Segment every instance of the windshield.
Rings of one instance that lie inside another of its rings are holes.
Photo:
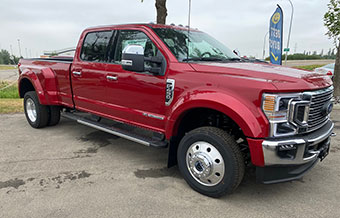
[[[177,59],[179,61],[216,61],[237,60],[241,59],[229,49],[221,43],[212,37],[207,34],[203,32],[195,31],[191,31],[189,34],[189,41],[188,38],[188,30],[183,30],[167,28],[153,28],[156,33],[163,41],[168,47]]]

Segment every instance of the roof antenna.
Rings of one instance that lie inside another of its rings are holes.
[[[191,9],[191,0],[189,0],[189,6],[188,21],[188,40],[187,55],[187,63],[189,60],[189,49],[190,37],[189,39],[190,33],[190,23]]]

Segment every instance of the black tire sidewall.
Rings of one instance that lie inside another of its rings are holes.
[[[50,126],[54,126],[58,124],[60,120],[60,107],[58,106],[50,106],[48,107],[49,111],[49,119],[47,125]]]
[[[234,188],[235,181],[237,180],[236,176],[237,168],[237,161],[230,146],[228,146],[222,138],[212,132],[197,132],[193,133],[189,133],[183,137],[180,143],[178,150],[178,162],[179,168],[184,178],[193,189],[203,194],[213,197],[219,197],[224,194],[232,192]],[[210,143],[212,145],[219,151],[223,158],[225,166],[225,171],[224,176],[220,183],[214,186],[205,186],[201,184],[194,179],[190,173],[186,163],[186,157],[187,151],[191,145],[198,141],[202,141]]]

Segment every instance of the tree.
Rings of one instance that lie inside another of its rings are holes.
[[[166,4],[166,0],[157,0],[155,1],[155,5],[157,12],[157,24],[164,24],[166,23],[167,11]],[[144,1],[142,0],[141,0],[142,2]]]
[[[12,64],[17,65],[18,64],[20,59],[24,57],[20,57],[20,58],[13,55],[11,56]]]
[[[6,50],[2,50],[4,49],[0,50],[0,64],[8,65],[10,64],[14,65],[18,64],[20,58],[13,55],[9,55],[11,54]]]
[[[157,24],[164,24],[166,23],[167,11],[166,4],[166,0],[156,0],[155,7],[156,5],[157,13]]]
[[[330,36],[328,37],[334,40],[334,43],[337,49],[336,62],[335,61],[334,80],[334,96],[338,97],[338,102],[340,98],[340,0],[330,0],[330,2],[328,5],[328,10],[324,16],[324,23],[327,28],[328,28],[328,33],[327,31],[326,35]]]
[[[11,63],[11,60],[9,52],[6,50],[1,50],[0,53],[0,64],[4,64],[7,65]]]

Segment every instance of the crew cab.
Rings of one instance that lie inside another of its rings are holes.
[[[180,171],[187,183],[195,190],[205,195],[217,197],[230,193],[237,188],[243,178],[246,166],[255,166],[257,181],[268,184],[298,179],[328,154],[334,125],[330,119],[333,91],[332,81],[328,76],[295,69],[242,59],[214,38],[199,30],[170,25],[144,24],[130,24],[89,28],[83,31],[77,46],[74,58],[61,57],[29,59],[21,59],[19,63],[19,92],[24,101],[25,112],[28,123],[35,129],[58,124],[61,115],[77,122],[141,144],[169,150],[168,167],[178,164]]]

